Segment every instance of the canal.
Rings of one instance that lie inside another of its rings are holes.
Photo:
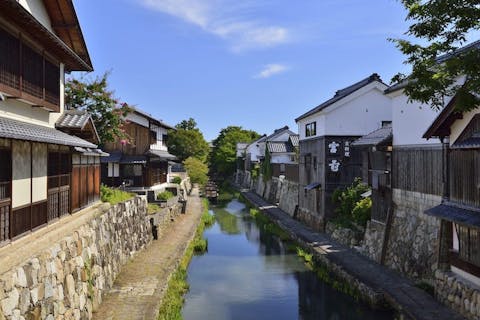
[[[228,204],[226,208],[214,208],[212,212],[217,218],[214,226],[205,231],[204,235],[208,242],[208,252],[201,256],[194,256],[188,270],[188,280],[190,287],[182,312],[184,320],[263,319],[326,319],[330,320],[351,319],[393,319],[391,312],[374,310],[337,291],[317,278],[292,249],[291,243],[283,241],[258,226],[243,204],[235,200]]]

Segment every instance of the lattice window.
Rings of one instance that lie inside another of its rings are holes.
[[[53,104],[58,105],[60,101],[60,72],[60,68],[56,65],[52,63],[45,59],[45,100]]]
[[[8,86],[18,90],[20,87],[20,44],[19,40],[0,28],[0,83]]]
[[[43,77],[44,73],[43,66],[43,57],[32,49],[25,45],[22,45],[22,90],[38,98],[43,99]]]
[[[460,225],[456,225],[459,243],[459,258],[477,266],[480,266],[480,230],[475,228],[470,228]]]

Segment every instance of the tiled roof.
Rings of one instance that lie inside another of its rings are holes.
[[[480,227],[480,212],[472,208],[465,208],[452,203],[443,203],[443,204],[436,206],[425,211],[425,214],[443,219],[449,221],[451,221],[467,225],[472,226]]]
[[[132,112],[135,112],[143,116],[148,118],[157,124],[167,129],[171,129],[175,130],[175,127],[171,126],[172,125],[167,124],[160,120],[155,118],[150,114],[136,107],[130,106],[128,107],[134,111]]]
[[[299,135],[297,134],[293,134],[295,135],[290,135],[289,139],[290,139],[292,146],[296,148],[299,147]]]
[[[284,126],[284,127],[277,129],[274,130],[274,133],[266,137],[267,142],[269,140],[270,140],[276,136],[284,132],[289,132],[291,134],[295,134],[291,131],[290,131],[288,126]]]
[[[41,142],[48,143],[71,146],[76,146],[90,148],[96,148],[96,145],[75,136],[71,136],[56,129],[24,122],[16,120],[0,117],[0,137],[22,140]]]
[[[142,155],[123,155],[120,161],[118,161],[122,164],[145,164],[147,161],[147,157]]]
[[[149,150],[147,154],[164,160],[175,160],[178,158],[164,150]]]
[[[273,142],[269,141],[268,143],[267,141],[268,151],[271,153],[288,153],[295,152],[292,146],[289,142],[285,141],[286,142]]]
[[[386,142],[390,139],[391,139],[393,135],[393,131],[391,125],[387,126],[385,126],[370,133],[352,142],[352,145],[357,146],[379,145],[380,144]]]
[[[479,149],[480,147],[480,137],[477,137],[473,136],[471,137],[466,139],[460,142],[455,142],[451,147],[451,149]]]
[[[56,125],[57,128],[75,128],[82,129],[88,122],[90,118],[91,117],[89,113],[85,111],[73,110],[66,110],[62,116],[57,120]]]
[[[338,101],[346,97],[354,92],[371,83],[377,81],[383,83],[379,75],[374,73],[366,78],[352,85],[337,91],[335,95],[330,99],[326,101],[314,108],[299,117],[295,119],[296,122],[313,114],[317,113]]]

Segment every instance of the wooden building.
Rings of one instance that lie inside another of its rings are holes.
[[[0,221],[0,246],[91,204],[99,199],[99,157],[105,154],[97,149],[98,137],[87,114],[83,118],[85,125],[77,133],[85,136],[86,140],[76,136],[73,130],[70,134],[60,131],[68,129],[64,122],[64,100],[65,72],[78,71],[92,71],[92,66],[72,2],[64,0],[54,1],[23,1],[5,0],[0,2]]]
[[[383,92],[389,87],[382,82],[377,73],[372,75],[352,85],[337,91],[333,97],[307,112],[296,119],[299,129],[299,182],[301,190],[299,196],[299,207],[297,216],[315,229],[323,230],[327,217],[333,215],[334,209],[331,202],[331,195],[335,189],[345,187],[353,182],[354,178],[361,176],[362,161],[361,154],[354,152],[351,148],[351,143],[360,137],[381,127],[384,121],[391,121],[391,111],[390,98],[386,97]]]
[[[149,114],[135,108],[126,116],[124,129],[129,139],[119,140],[105,145],[105,150],[110,153],[109,157],[102,158],[102,183],[115,187],[123,186],[132,191],[144,193],[145,190],[156,189],[160,185],[169,182],[169,162],[177,158],[169,153],[166,143],[169,130],[174,128],[153,117]]]
[[[456,112],[457,99],[453,98],[448,105],[444,108],[424,135],[425,138],[439,138],[443,143],[443,172],[442,176],[444,181],[443,198],[442,203],[425,211],[426,214],[436,217],[441,221],[439,240],[440,245],[438,261],[441,269],[450,271],[480,285],[480,197],[478,192],[480,183],[480,108],[467,112]]]

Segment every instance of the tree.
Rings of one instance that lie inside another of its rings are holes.
[[[249,130],[245,130],[238,126],[230,126],[221,130],[217,138],[213,142],[213,149],[210,155],[210,166],[211,172],[219,176],[227,177],[232,175],[235,171],[236,167],[236,144],[240,142],[250,142],[259,138],[259,134],[254,131]]]
[[[404,90],[409,99],[431,104],[432,108],[437,109],[444,107],[444,97],[457,97],[457,108],[461,111],[471,110],[479,105],[480,81],[480,51],[477,46],[469,47],[459,50],[460,46],[464,45],[468,32],[480,30],[480,0],[401,0],[408,11],[407,20],[413,21],[406,34],[417,38],[429,44],[423,45],[414,43],[404,39],[393,39],[397,46],[407,57],[404,63],[412,65],[412,73],[407,76],[403,74],[397,74],[392,80],[396,82],[407,81],[406,86]],[[465,76],[465,83],[458,83],[458,79]]]
[[[202,185],[204,185],[208,180],[208,175],[207,177],[208,170],[208,166],[202,161],[201,160],[194,157],[190,157],[183,161],[184,168],[186,169],[192,183],[198,183]]]
[[[179,160],[183,161],[190,157],[194,157],[205,162],[209,151],[209,146],[204,137],[201,131],[197,128],[197,124],[193,118],[181,121],[180,123],[175,126],[176,130],[170,130],[168,136],[167,145],[171,153],[179,158]]]
[[[117,98],[115,98],[112,91],[108,89],[108,73],[105,73],[103,76],[94,78],[94,80],[82,78],[78,79],[72,78],[67,81],[65,88],[65,106],[72,109],[87,110],[91,115],[94,123],[98,132],[101,144],[119,139],[128,138],[122,128],[124,121],[123,119],[130,110],[127,104],[120,104]]]

